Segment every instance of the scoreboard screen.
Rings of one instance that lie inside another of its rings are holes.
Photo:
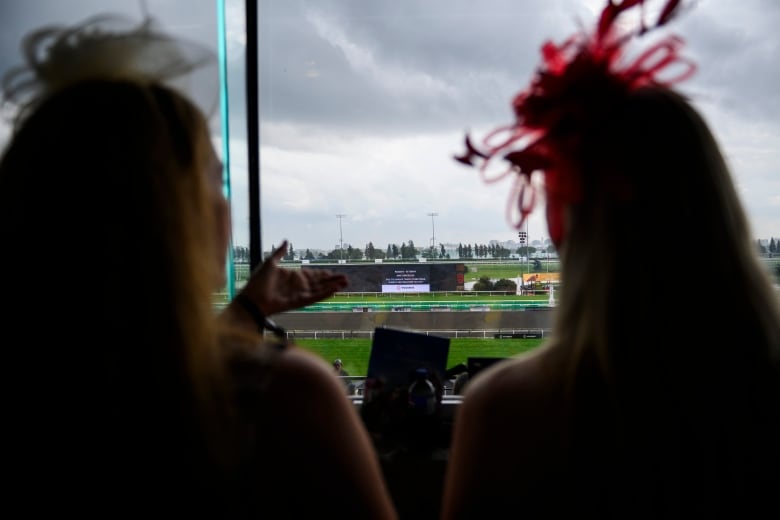
[[[430,263],[416,264],[398,264],[382,263],[374,264],[352,265],[348,264],[328,265],[326,269],[347,275],[350,284],[343,291],[348,292],[381,292],[385,293],[453,291],[464,291],[465,268],[464,264],[455,263],[439,264]],[[318,266],[304,265],[302,269],[316,269]]]

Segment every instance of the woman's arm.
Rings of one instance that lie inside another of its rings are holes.
[[[275,397],[265,422],[273,431],[262,432],[263,439],[271,438],[276,445],[268,446],[269,462],[276,468],[275,474],[282,489],[292,488],[299,492],[299,501],[289,512],[289,517],[295,517],[295,508],[305,509],[319,503],[322,511],[334,510],[350,518],[395,519],[397,515],[383,475],[377,454],[357,410],[345,395],[343,386],[325,361],[307,351],[291,346],[280,354],[268,392]]]

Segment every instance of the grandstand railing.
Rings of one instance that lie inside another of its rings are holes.
[[[413,330],[419,333],[450,338],[469,338],[502,339],[543,338],[550,335],[550,329],[506,328],[497,329],[487,329]],[[308,339],[373,339],[374,330],[286,330],[287,340],[293,340],[297,338]]]
[[[513,310],[521,310],[529,308],[545,308],[551,306],[547,300],[525,301],[491,300],[480,300],[476,305],[474,302],[450,301],[409,302],[400,303],[396,301],[387,303],[379,302],[362,303],[358,302],[319,302],[291,312],[402,312],[423,311],[436,312],[459,311]]]

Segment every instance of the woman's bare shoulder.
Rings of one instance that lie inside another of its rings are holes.
[[[539,351],[531,354],[510,359],[494,364],[478,374],[469,384],[465,393],[465,399],[477,401],[481,404],[486,404],[496,401],[500,403],[509,397],[513,402],[517,400],[535,402],[541,397],[548,394],[550,389],[554,387],[559,376],[553,368],[552,357],[551,353]]]
[[[385,488],[378,459],[358,413],[346,394],[344,386],[325,359],[294,345],[282,349],[258,352],[245,362],[262,368],[255,374],[260,384],[243,377],[245,384],[256,385],[253,393],[242,404],[243,418],[254,426],[248,431],[258,437],[254,440],[265,447],[258,472],[263,475],[273,474],[272,482],[267,483],[267,489],[274,489],[278,499],[284,499],[288,494],[305,489],[306,501],[290,498],[289,513],[295,517],[298,510],[306,510],[331,499],[347,489],[351,490],[350,500],[341,507],[347,515],[363,518],[395,518],[393,506]]]
[[[493,365],[479,374],[465,389],[462,411],[472,417],[472,421],[481,423],[491,430],[498,428],[507,432],[523,432],[523,435],[533,435],[535,430],[540,436],[555,429],[560,418],[557,414],[561,407],[561,377],[548,353],[540,352],[535,354],[512,359]]]
[[[244,351],[233,357],[232,365],[232,375],[237,378],[241,387],[253,388],[255,392],[261,392],[273,396],[274,403],[306,407],[311,403],[311,397],[316,396],[321,407],[327,407],[333,403],[341,405],[347,402],[343,386],[334,375],[332,367],[321,357],[295,345],[288,345],[282,348],[275,344],[267,343],[248,351]]]
[[[492,365],[468,383],[461,406],[457,413],[444,494],[445,518],[453,517],[452,511],[480,510],[487,503],[495,503],[496,497],[511,497],[514,504],[537,500],[531,490],[560,467],[557,458],[561,452],[559,439],[561,407],[555,382],[556,376],[549,368],[547,354],[541,352],[535,354],[505,361]]]

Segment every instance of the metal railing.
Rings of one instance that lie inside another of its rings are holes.
[[[505,328],[498,329],[483,329],[417,330],[413,332],[450,338],[510,339],[515,338],[544,338],[550,334],[551,329]],[[354,330],[338,329],[336,330],[286,330],[287,340],[293,340],[297,338],[306,339],[373,339],[374,330]]]

